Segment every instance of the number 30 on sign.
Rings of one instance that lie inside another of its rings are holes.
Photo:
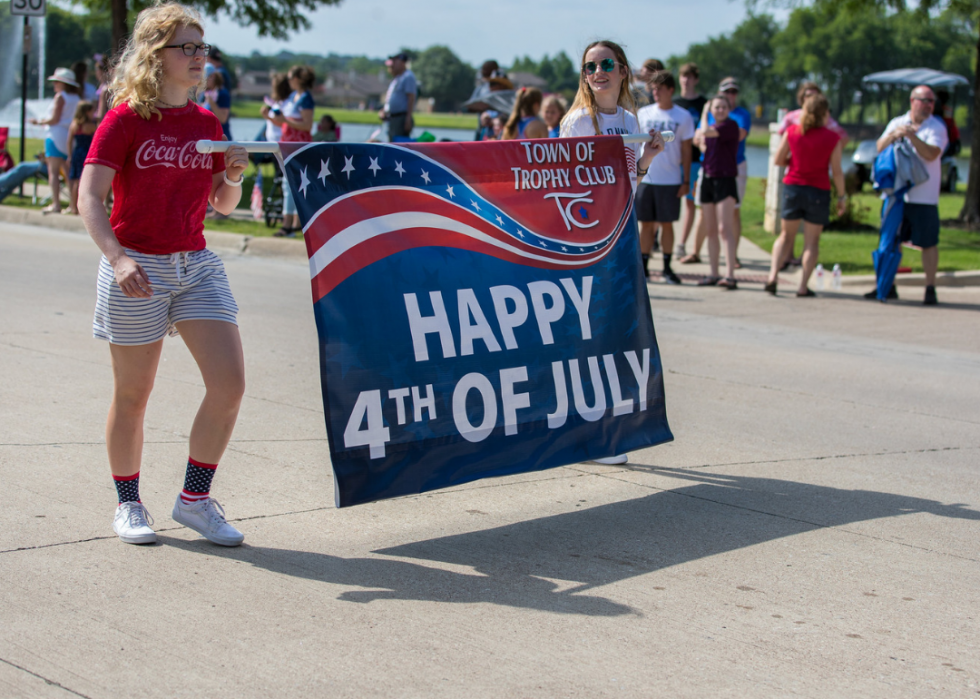
[[[28,16],[45,16],[46,12],[46,0],[11,0],[10,7],[10,12],[13,15]]]

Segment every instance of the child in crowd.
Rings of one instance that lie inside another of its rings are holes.
[[[715,95],[705,107],[714,119],[714,125],[708,125],[707,112],[703,118],[694,140],[704,153],[703,166],[704,173],[700,187],[700,199],[708,240],[711,276],[699,282],[699,286],[717,285],[729,290],[737,289],[734,273],[736,258],[735,219],[735,205],[739,200],[736,178],[738,174],[737,153],[740,136],[738,123],[729,118],[730,104],[726,95],[720,93]],[[726,247],[726,278],[719,277],[719,260],[720,250],[719,233]]]
[[[78,198],[78,185],[81,178],[82,171],[97,124],[95,117],[96,107],[93,102],[81,101],[76,107],[73,119],[68,132],[68,151],[70,158],[68,179],[69,193],[69,214],[78,214],[77,202]]]
[[[548,129],[548,138],[557,138],[560,134],[560,124],[566,113],[567,109],[567,105],[562,97],[555,95],[550,95],[542,101],[541,115]]]
[[[543,138],[547,138],[547,127],[538,115],[541,109],[543,96],[540,89],[523,87],[518,90],[510,116],[504,126],[502,140]]]

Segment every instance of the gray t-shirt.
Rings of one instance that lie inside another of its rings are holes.
[[[406,69],[402,74],[392,79],[386,95],[385,106],[385,110],[388,115],[408,112],[408,95],[417,95],[417,82],[415,77],[411,70]]]

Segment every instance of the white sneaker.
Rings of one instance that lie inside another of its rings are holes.
[[[244,541],[244,535],[234,527],[227,523],[223,509],[219,503],[211,497],[191,504],[185,504],[179,495],[172,511],[172,518],[177,522],[194,530],[212,542],[224,546],[238,546]]]
[[[628,454],[623,454],[610,457],[598,458],[592,459],[593,462],[605,465],[618,465],[628,463]]]
[[[678,258],[686,256],[685,244],[678,244],[675,248],[674,256]]]
[[[151,527],[153,519],[141,502],[131,501],[119,504],[115,513],[113,524],[113,528],[115,532],[123,542],[131,544],[149,544],[156,543],[156,534]]]

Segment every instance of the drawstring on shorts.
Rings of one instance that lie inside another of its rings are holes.
[[[170,253],[169,263],[175,265],[178,285],[181,283],[181,260],[183,263],[184,272],[186,273],[189,251]]]

